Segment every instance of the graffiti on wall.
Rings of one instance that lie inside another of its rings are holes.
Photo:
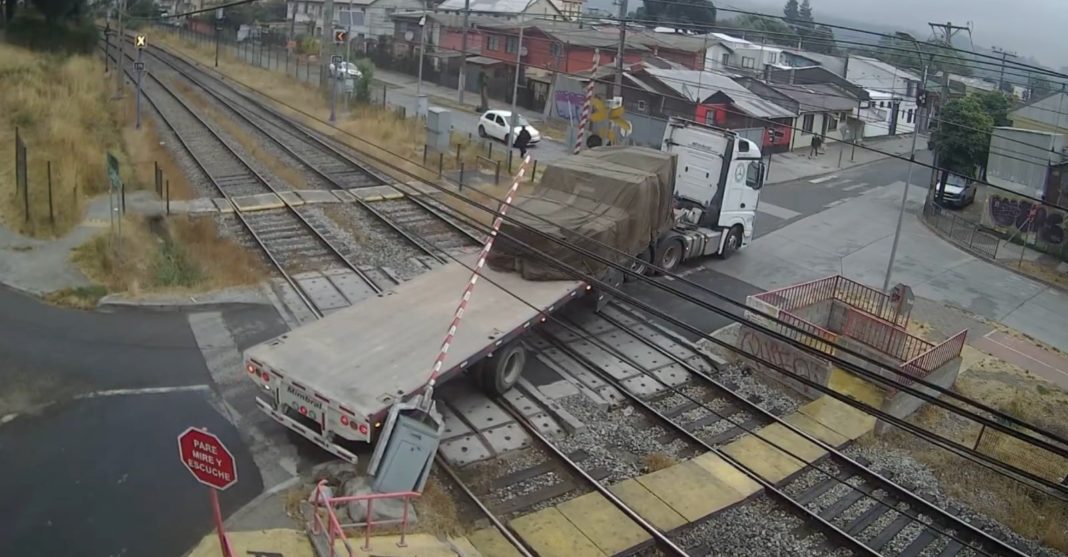
[[[1066,230],[1068,222],[1064,211],[1053,207],[1045,206],[1030,199],[1001,193],[994,193],[988,196],[987,205],[987,215],[991,226],[1004,233],[1013,234],[1033,234],[1037,240],[1052,245],[1061,245],[1065,242]]]
[[[581,112],[585,99],[584,93],[571,91],[556,91],[554,101],[558,117],[567,120],[577,122],[581,116]]]
[[[827,363],[743,325],[740,331],[738,346],[744,353],[767,362],[770,367],[758,363],[756,368],[771,379],[782,383],[810,397],[817,397],[820,393],[816,389],[792,378],[791,374],[808,379],[818,384],[827,385],[829,368]],[[789,373],[775,370],[782,369]]]

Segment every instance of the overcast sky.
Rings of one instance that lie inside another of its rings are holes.
[[[864,28],[863,21],[876,22],[880,25],[898,26],[922,34],[916,38],[929,38],[928,21],[942,22],[951,21],[955,24],[964,25],[971,20],[973,27],[973,39],[977,45],[998,46],[1023,55],[1029,55],[1056,69],[1068,64],[1068,0],[810,0],[817,22],[824,15],[834,14],[857,21],[857,27]],[[762,12],[781,14],[782,3],[771,0],[721,0],[713,2],[718,6],[743,8],[746,4],[763,7]]]

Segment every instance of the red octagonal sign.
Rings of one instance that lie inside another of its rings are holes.
[[[235,458],[216,436],[206,431],[190,427],[178,436],[179,453],[183,464],[197,480],[204,484],[220,490],[226,489],[237,482],[237,475]]]

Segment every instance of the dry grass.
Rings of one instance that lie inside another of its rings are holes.
[[[665,454],[657,452],[644,455],[642,460],[645,473],[651,473],[674,466],[678,461],[674,458]]]
[[[1025,260],[1020,262],[1018,267],[1021,272],[1058,286],[1062,288],[1068,289],[1068,274],[1057,270],[1055,266],[1050,264],[1036,261]]]
[[[126,125],[122,130],[122,138],[133,177],[133,186],[138,189],[154,189],[155,185],[154,171],[156,162],[162,170],[164,180],[169,182],[171,199],[180,200],[192,199],[198,197],[198,192],[188,181],[184,171],[160,137],[158,127],[155,119],[147,115],[147,109],[143,105],[142,126],[139,131],[132,125]],[[124,119],[128,124],[135,121],[135,98],[131,95],[126,96]]]
[[[455,502],[450,494],[439,482],[437,478],[431,477],[427,482],[421,496],[414,503],[418,519],[415,530],[439,536],[460,536],[466,534],[470,528],[470,524],[466,524],[460,520],[459,515]]]
[[[207,218],[177,217],[158,222],[154,230],[146,219],[127,217],[121,243],[113,240],[106,234],[98,236],[73,251],[72,259],[90,279],[111,292],[121,292],[134,296],[150,293],[187,293],[256,283],[261,275],[261,264],[254,256],[231,241],[220,237],[213,221]]]
[[[300,171],[283,163],[278,157],[264,148],[263,143],[250,135],[243,126],[221,111],[217,110],[215,106],[185,82],[177,82],[176,86],[184,95],[185,99],[197,106],[202,117],[218,126],[241,145],[246,153],[270,170],[272,174],[279,178],[292,189],[303,189],[306,185],[306,179]]]
[[[101,298],[108,294],[107,288],[99,285],[94,285],[86,287],[81,287],[67,288],[48,293],[44,297],[45,301],[55,305],[78,309],[89,310],[96,308]]]
[[[124,163],[120,130],[121,116],[118,104],[110,100],[111,82],[103,80],[103,65],[92,56],[62,56],[40,54],[0,43],[0,144],[6,147],[0,159],[0,211],[5,223],[22,233],[35,236],[60,236],[80,220],[86,197],[106,190],[108,184],[105,166],[105,151],[111,151]],[[16,193],[14,155],[6,149],[13,145],[16,125],[27,146],[30,219],[27,223],[23,215],[24,198]],[[54,227],[49,221],[46,161],[52,161]]]
[[[1068,551],[1068,535],[1065,530],[1068,519],[1068,508],[1060,501],[1035,491],[972,462],[918,440],[906,434],[896,431],[886,436],[865,441],[877,446],[884,444],[908,450],[915,458],[928,465],[938,478],[947,494],[966,503],[972,508],[999,521],[1025,536],[1042,542],[1061,551]],[[1013,416],[1063,435],[1068,434],[1068,393],[1017,367],[992,357],[987,357],[980,360],[958,379],[954,388],[963,395],[982,402]],[[998,432],[987,429],[939,408],[927,407],[910,419],[927,429],[967,446],[975,446],[984,454],[1056,482],[1061,481],[1068,472],[1068,461]]]

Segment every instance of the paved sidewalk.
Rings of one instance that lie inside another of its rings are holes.
[[[883,139],[869,139],[863,146],[844,143],[829,142],[822,154],[814,158],[808,157],[809,146],[786,153],[772,155],[767,181],[770,185],[828,174],[885,159],[891,154],[907,156],[910,152],[912,139],[911,134]],[[917,142],[917,151],[926,147],[926,138],[920,137]]]

